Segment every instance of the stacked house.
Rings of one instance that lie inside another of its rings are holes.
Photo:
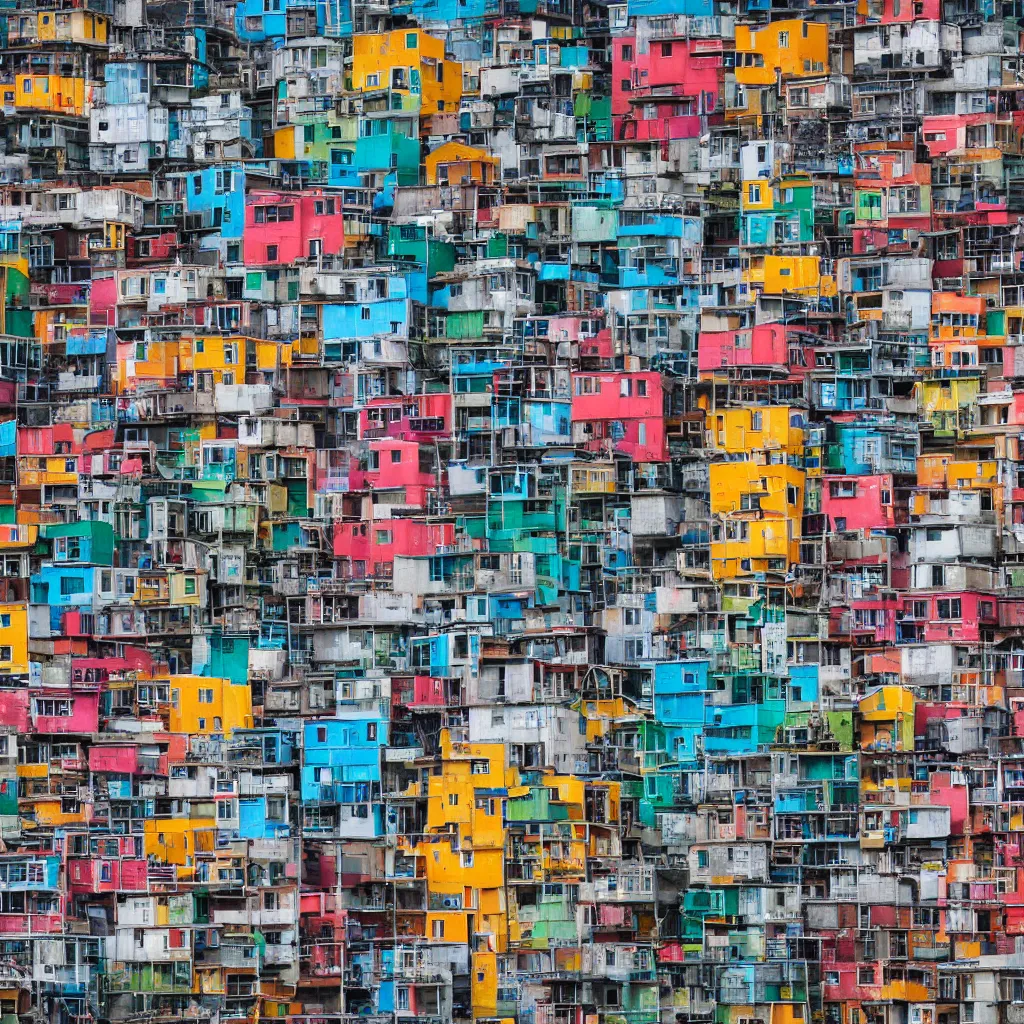
[[[1024,438],[1024,11],[1018,0],[249,0],[0,0],[0,1024],[143,1024],[280,1020],[296,1024],[1020,1024],[1024,1017]]]

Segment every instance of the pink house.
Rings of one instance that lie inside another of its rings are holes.
[[[662,140],[696,138],[701,135],[701,116],[716,112],[720,105],[720,84],[722,64],[721,45],[718,41],[674,39],[650,40],[641,51],[634,34],[614,39],[612,61],[612,113],[615,139]]]
[[[321,255],[336,255],[345,247],[341,198],[314,189],[295,192],[256,191],[247,194],[243,243],[244,260],[247,265],[289,265],[300,259],[314,259]]]
[[[47,690],[45,694],[35,693],[32,699],[32,731],[42,734],[91,734],[99,731],[98,722],[99,694],[95,692],[78,692],[71,690]]]
[[[637,462],[659,462],[668,461],[664,414],[664,395],[660,373],[654,372],[630,373],[573,373],[573,390],[571,412],[574,442],[584,444],[589,451],[615,450],[628,454]]]
[[[823,482],[822,512],[827,515],[830,527],[839,532],[877,529],[896,525],[893,479],[890,473],[870,476],[827,476]]]
[[[359,435],[361,439],[391,437],[420,442],[451,433],[452,399],[450,393],[418,395],[409,397],[389,396],[371,399],[359,413]]]
[[[137,745],[133,744],[124,744],[108,745],[90,745],[88,758],[90,770],[96,772],[108,772],[120,774],[136,774],[139,770]]]
[[[913,620],[917,627],[917,641],[928,643],[957,642],[980,642],[982,627],[995,627],[998,623],[997,601],[993,595],[969,591],[943,591],[929,594],[917,591],[902,597],[904,614]]]
[[[81,453],[81,446],[75,439],[73,427],[68,423],[49,427],[22,427],[18,428],[17,449],[19,455],[69,455]]]
[[[421,676],[392,681],[392,704],[398,706],[442,706],[448,702],[444,679],[438,677]]]
[[[907,24],[915,21],[936,22],[941,21],[942,17],[940,0],[919,0],[913,3],[908,3],[903,0],[883,0],[880,23],[884,25],[899,24]]]
[[[434,467],[430,462],[434,450],[427,447],[421,448],[419,442],[386,438],[370,442],[367,469],[352,469],[350,476],[350,486],[352,490],[404,490],[404,499],[395,503],[420,507],[425,506],[427,492],[437,486],[438,479],[433,471]]]
[[[30,732],[29,704],[29,695],[27,690],[0,690],[0,726],[7,726],[15,728],[21,735]]]
[[[698,369],[702,371],[713,371],[725,367],[748,366],[789,366],[789,345],[786,325],[775,323],[768,323],[740,330],[700,333],[698,345]]]
[[[396,555],[427,555],[435,553],[439,547],[454,544],[454,523],[429,524],[410,519],[394,519],[336,523],[333,529],[333,550],[336,557],[365,563],[368,570],[378,576],[377,567],[387,567],[384,574],[388,573]]]
[[[67,871],[71,894],[128,891],[145,891],[147,887],[147,861],[137,855],[142,841],[135,836],[105,836],[92,841],[92,857],[68,857]]]

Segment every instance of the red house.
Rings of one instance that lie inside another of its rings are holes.
[[[658,372],[637,372],[633,373],[577,373],[573,375],[573,389],[571,415],[574,442],[583,444],[590,451],[612,450],[626,453],[636,462],[664,462],[668,459],[664,413],[664,395],[661,376]]]
[[[615,139],[662,140],[697,138],[701,133],[701,118],[719,109],[723,65],[720,40],[684,39],[676,38],[644,41],[639,45],[635,34],[614,39],[612,62],[612,113]]]
[[[372,489],[377,490],[404,491],[404,495],[393,496],[392,503],[420,507],[425,506],[427,491],[437,487],[438,479],[433,469],[433,450],[428,447],[421,448],[419,442],[386,438],[370,442],[367,469],[353,469],[350,475],[350,486],[352,490]]]
[[[345,245],[341,198],[316,190],[304,190],[295,192],[258,191],[247,194],[243,240],[243,252],[246,265],[289,265],[300,259],[315,259],[321,255],[334,255],[341,252]]]

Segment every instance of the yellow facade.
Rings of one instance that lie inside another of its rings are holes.
[[[117,380],[119,393],[131,393],[141,383],[165,382],[169,384],[175,382],[179,373],[181,341],[152,341],[150,342],[118,346]]]
[[[253,727],[251,689],[246,685],[234,685],[231,680],[193,675],[170,676],[171,707],[168,731],[175,733],[207,735],[222,734],[229,737],[234,729]]]
[[[899,686],[890,685],[880,687],[866,695],[859,703],[861,748],[868,750],[914,750],[914,714],[915,698],[909,690]]]
[[[0,604],[0,676],[7,674],[18,675],[28,674],[29,668],[28,639],[28,605],[20,603]]]
[[[759,408],[733,408],[716,411],[714,415],[708,417],[709,447],[721,452],[732,453],[780,449],[792,454],[803,454],[805,432],[802,427],[793,425],[793,418],[799,410],[784,406]]]
[[[18,479],[22,486],[32,488],[48,485],[73,485],[78,483],[77,458],[70,456],[26,456],[18,456]]]
[[[754,86],[774,84],[779,73],[786,77],[818,76],[829,72],[828,42],[829,30],[827,24],[791,19],[756,27],[740,24],[736,24],[736,62],[735,75],[737,84]]]
[[[764,258],[764,290],[767,295],[784,295],[797,293],[807,295],[835,296],[836,292],[836,281],[831,275],[820,275],[820,257],[812,256],[787,256],[769,255]]]
[[[45,42],[50,41],[72,42],[78,44],[106,44],[108,40],[109,21],[105,16],[87,11],[78,10],[65,12],[39,12],[37,26],[38,39]]]
[[[711,551],[712,575],[718,579],[759,572],[784,572],[799,559],[799,546],[804,498],[805,476],[803,471],[787,465],[762,465],[753,461],[714,463],[710,466],[711,508],[713,517]]]
[[[469,941],[470,915],[478,944],[485,935],[486,949],[475,947],[483,953],[503,952],[506,946],[507,916],[504,885],[505,835],[503,824],[503,797],[496,795],[518,782],[518,771],[505,768],[505,745],[453,743],[447,730],[442,732],[442,774],[429,777],[426,794],[428,802],[427,835],[412,851],[424,861],[428,899],[424,935],[444,943]],[[496,960],[490,969],[483,965],[484,979],[473,992],[474,1001],[488,1006],[496,1000]],[[459,838],[456,844],[450,840],[453,834]]]
[[[424,161],[426,172],[426,181],[428,185],[445,184],[489,184],[497,180],[499,157],[488,154],[486,150],[476,148],[457,142],[449,142],[437,148],[427,155]]]
[[[244,375],[246,338],[232,337],[211,336],[193,338],[192,353],[192,370],[196,373],[211,372],[214,384],[226,383],[237,384],[244,384]]]
[[[355,35],[353,41],[352,88],[358,91],[388,89],[401,94],[418,94],[420,98],[420,112],[425,115],[458,109],[462,94],[462,63],[445,59],[444,42],[418,29],[411,29],[379,34]]]
[[[91,89],[84,79],[54,75],[16,75],[15,80],[15,107],[19,109],[28,109],[83,117],[88,115],[91,104]]]
[[[211,817],[147,819],[144,824],[144,852],[147,857],[153,856],[161,864],[188,865],[197,851],[210,851],[214,846],[215,819]]]

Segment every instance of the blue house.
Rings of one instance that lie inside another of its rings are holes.
[[[381,747],[388,744],[388,722],[386,718],[361,712],[353,712],[342,717],[305,722],[303,730],[303,753],[301,773],[301,797],[307,808],[307,826],[311,804],[321,823],[330,822],[333,816],[322,813],[325,806],[335,806],[334,826],[342,837],[375,837],[383,834],[383,807],[381,801]]]

